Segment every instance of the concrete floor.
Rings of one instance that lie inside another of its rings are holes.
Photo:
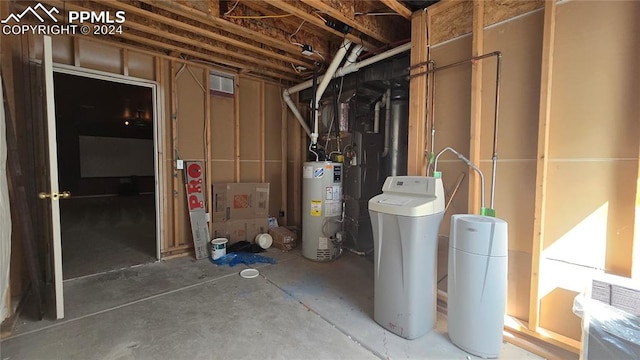
[[[148,195],[72,198],[60,202],[61,214],[61,227],[63,262],[63,279],[71,279],[156,261],[155,199],[153,194]]]
[[[331,263],[315,263],[301,257],[299,250],[286,253],[271,248],[265,255],[276,258],[279,262],[273,265],[257,264],[261,276],[253,279],[243,279],[238,274],[245,266],[216,266],[206,260],[196,261],[189,258],[181,258],[65,281],[66,318],[58,321],[46,320],[35,323],[26,315],[21,318],[13,335],[0,343],[0,359],[304,359],[467,359],[474,358],[451,344],[446,333],[446,316],[439,314],[437,329],[416,340],[406,340],[386,331],[373,321],[373,263],[367,259],[348,254]],[[501,359],[541,359],[510,344],[504,343]]]

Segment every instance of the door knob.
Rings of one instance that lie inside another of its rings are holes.
[[[41,199],[45,199],[50,198],[53,200],[57,200],[61,198],[63,199],[67,199],[71,197],[71,193],[69,191],[65,191],[61,193],[55,192],[50,193],[42,192],[39,193],[38,196]]]

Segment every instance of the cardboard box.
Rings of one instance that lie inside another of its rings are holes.
[[[286,251],[294,249],[297,245],[297,237],[295,233],[284,227],[275,227],[277,228],[270,229],[269,232],[273,239],[273,247]]]
[[[212,222],[218,222],[243,219],[268,218],[269,198],[269,183],[219,183],[212,186],[213,201],[212,208]]]
[[[229,239],[229,245],[240,241],[248,241],[253,244],[257,235],[268,232],[268,220],[266,217],[262,218],[232,220],[221,222],[213,222],[213,237],[224,237]]]

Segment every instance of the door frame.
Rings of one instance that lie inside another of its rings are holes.
[[[94,79],[150,88],[152,90],[154,138],[154,163],[155,191],[156,245],[156,260],[161,260],[161,246],[164,240],[165,229],[163,222],[165,211],[161,197],[166,188],[166,181],[161,175],[165,173],[163,153],[165,155],[164,142],[164,122],[159,120],[166,118],[164,116],[163,96],[158,82],[151,80],[111,73],[68,65],[53,62],[53,72],[85,77]]]

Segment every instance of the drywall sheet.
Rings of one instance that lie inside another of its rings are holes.
[[[471,65],[463,65],[436,73],[436,96],[435,119],[436,135],[435,144],[436,152],[448,146],[452,147],[463,154],[468,155],[469,150],[471,89]],[[438,67],[471,58],[471,36],[465,36],[451,42],[433,47],[430,51],[431,58],[436,62]]]
[[[261,165],[259,160],[242,160],[240,163],[240,176],[241,182],[261,182]]]
[[[176,64],[176,73],[177,81],[175,82],[177,98],[177,133],[175,134],[179,157],[182,159],[195,160],[204,159],[206,150],[204,145],[205,127],[205,94],[203,82],[203,69],[189,65]]]
[[[90,136],[79,136],[79,144],[80,170],[82,178],[101,177],[154,176],[154,144],[153,140],[147,139],[123,138]]]
[[[74,49],[73,38],[64,36],[53,36],[52,39],[52,56],[55,63],[63,64],[68,65],[74,65]]]
[[[122,63],[121,49],[117,47],[105,46],[101,43],[94,42],[80,38],[79,43],[79,51],[80,63],[83,68],[86,68],[119,74],[121,73]]]
[[[229,160],[219,161],[214,160],[210,162],[211,166],[211,175],[212,179],[211,183],[225,183],[234,182],[235,163]]]
[[[266,178],[265,182],[270,183],[269,211],[269,216],[279,217],[279,211],[284,209],[282,202],[282,185],[281,181],[282,177],[282,166],[280,161],[268,161],[266,164]]]
[[[239,84],[240,118],[240,154],[241,160],[259,160],[261,157],[261,150],[260,117],[261,111],[260,107],[261,103],[260,94],[260,82],[256,80],[240,77]],[[241,178],[242,182],[253,181],[248,179]]]
[[[541,326],[577,340],[580,340],[580,323],[572,313],[571,302],[573,295],[584,290],[594,271],[605,271],[627,276],[631,273],[636,180],[638,172],[638,155],[640,126],[637,100],[640,95],[640,84],[637,80],[640,66],[637,62],[640,2],[581,2],[577,1],[560,4],[557,10],[549,147],[549,167],[547,183],[547,204],[545,210],[545,230],[540,274]],[[597,54],[597,68],[603,71],[594,71],[593,54]]]
[[[280,87],[269,84],[265,84],[264,100],[265,106],[265,156],[266,160],[278,160],[282,159],[282,154],[286,146],[282,141],[282,114],[283,108],[282,91]],[[285,110],[289,111],[287,107]]]
[[[566,159],[573,158],[637,158],[640,124],[637,104],[640,97],[640,63],[638,59],[640,24],[640,2],[634,1],[582,1],[564,3],[557,8],[556,44],[553,67],[553,82],[551,110],[551,121],[549,152],[550,157]]]
[[[211,159],[216,160],[234,160],[235,156],[235,123],[234,106],[235,100],[234,96],[218,94],[215,93],[210,95],[211,99],[211,112],[210,116],[211,122]]]
[[[471,79],[471,65],[463,65],[436,73],[435,140],[435,152],[437,153],[445,147],[451,147],[468,157],[469,147],[470,125],[469,121],[471,97],[470,83]],[[451,193],[460,174],[464,172],[464,178],[440,227],[440,234],[448,235],[450,215],[467,212],[468,192],[468,167],[460,161],[451,153],[441,155],[437,169],[443,173],[443,186]],[[465,36],[453,41],[433,47],[430,51],[431,58],[436,62],[439,67],[466,59],[471,56],[471,36]],[[431,143],[431,139],[429,135],[426,142]]]
[[[501,72],[498,144],[499,148],[499,159],[510,160],[535,159],[537,152],[537,141],[540,83],[543,12],[538,11],[487,29],[484,34],[484,53],[498,51],[502,53],[502,67]],[[492,153],[495,107],[496,73],[497,57],[483,60],[481,149],[480,156],[482,160],[491,160]]]
[[[127,58],[128,60],[126,64],[130,76],[144,79],[153,80],[155,79],[155,66],[154,57],[151,55],[127,50]]]

